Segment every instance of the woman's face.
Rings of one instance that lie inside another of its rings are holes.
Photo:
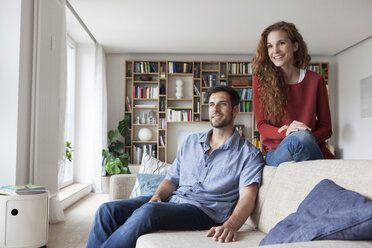
[[[275,30],[277,31],[272,31],[268,34],[267,39],[267,49],[269,57],[276,67],[280,67],[284,69],[289,66],[294,65],[294,53],[298,48],[298,43],[292,43],[288,37],[287,33],[281,30]]]

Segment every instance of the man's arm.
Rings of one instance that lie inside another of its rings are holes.
[[[169,180],[166,179],[161,182],[156,191],[152,197],[149,201],[150,202],[161,202],[165,200],[171,195],[173,191],[177,189],[178,185]]]
[[[211,228],[207,234],[207,238],[213,236],[215,241],[224,242],[236,241],[237,237],[237,233],[238,229],[242,226],[253,211],[255,206],[256,197],[258,192],[258,187],[256,182],[251,185],[244,187],[239,190],[239,199],[237,204],[232,214],[229,218],[222,226],[216,226]]]

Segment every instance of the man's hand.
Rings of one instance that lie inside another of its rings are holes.
[[[151,199],[150,198],[149,202],[162,202],[161,198],[159,196],[155,195],[153,195]]]
[[[162,202],[166,200],[170,195],[171,197],[172,192],[177,189],[178,185],[175,184],[171,181],[166,179],[161,182],[156,191],[152,197],[149,201],[150,202]]]
[[[207,237],[211,237],[213,236],[214,241],[217,241],[223,243],[225,242],[236,241],[237,237],[237,230],[233,229],[230,225],[226,224],[221,225],[223,226],[216,226],[211,228],[207,234]]]
[[[237,204],[233,212],[230,217],[226,220],[222,226],[212,227],[208,232],[206,236],[209,237],[213,237],[215,241],[224,242],[237,241],[237,232],[251,214],[253,212],[258,191],[258,186],[256,182],[248,186],[242,187],[239,191],[239,199]]]

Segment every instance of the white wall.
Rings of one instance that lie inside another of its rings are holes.
[[[16,184],[24,184],[29,182],[30,150],[30,134],[31,112],[31,101],[32,79],[33,47],[33,20],[34,16],[33,1],[22,1],[22,8],[20,46],[19,77],[18,112],[18,123],[17,146],[17,169]]]
[[[0,184],[24,184],[29,182],[29,155],[30,133],[30,116],[32,71],[33,22],[33,1],[17,1],[0,1],[0,29],[2,34],[7,34],[6,38],[0,39],[0,129],[2,141],[0,145],[0,151],[2,159],[0,170]]]
[[[64,43],[62,33],[63,7],[58,0],[46,1],[40,0],[34,2],[38,9],[36,28],[37,26],[36,37],[35,52],[36,56],[35,63],[35,81],[33,87],[33,116],[32,121],[30,162],[31,166],[30,171],[30,178],[33,183],[46,186],[52,196],[58,191],[58,166],[59,146],[58,140],[59,128],[60,98],[62,71],[61,65],[62,61],[61,57]]]
[[[372,123],[372,117],[366,118],[361,118],[360,111],[360,80],[367,77],[372,76],[372,38],[371,38],[342,53],[337,56],[337,80],[338,78],[337,93],[338,99],[336,99],[338,111],[337,130],[339,131],[338,136],[338,145],[337,150],[341,158],[346,159],[372,159],[372,146],[371,142],[372,138],[372,133],[371,129]]]
[[[13,1],[0,1],[0,32],[5,35],[0,40],[0,110],[1,108],[0,117],[1,118],[0,125],[1,138],[0,147],[1,157],[2,159],[0,169],[0,185],[15,184],[16,180],[17,149],[18,101],[19,77],[20,42],[21,16],[21,0],[15,0]]]

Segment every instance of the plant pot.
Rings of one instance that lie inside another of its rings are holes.
[[[101,189],[102,193],[107,194],[109,194],[110,182],[110,180],[111,176],[101,176]]]

